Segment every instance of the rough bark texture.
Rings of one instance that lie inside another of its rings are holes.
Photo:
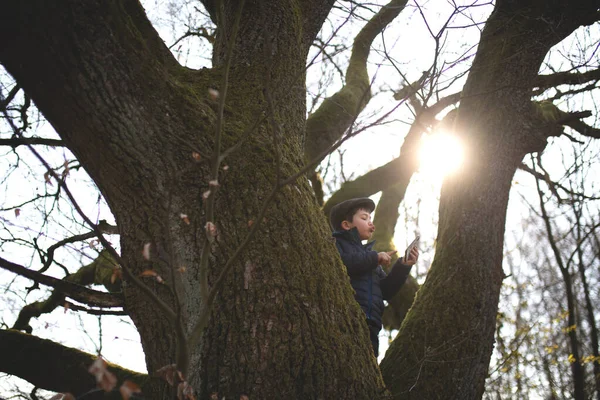
[[[180,295],[178,300],[165,285],[146,281],[159,298],[175,310],[181,306],[187,329],[196,322],[201,304],[198,278],[205,223],[201,194],[208,189],[209,173],[208,156],[213,150],[217,104],[207,96],[209,87],[225,92],[221,86],[226,43],[231,34],[237,2],[228,2],[214,12],[220,24],[215,54],[217,69],[194,71],[179,66],[150,25],[137,1],[63,1],[56,3],[11,1],[5,6],[0,21],[0,36],[10,39],[0,43],[0,61],[30,95],[97,184],[110,205],[119,226],[123,263],[136,274],[152,267]],[[233,399],[245,393],[252,398],[342,398],[375,399],[384,392],[383,383],[370,349],[367,330],[330,236],[327,222],[313,199],[305,177],[279,192],[254,242],[240,257],[217,299],[208,327],[198,348],[190,349],[192,365],[188,378],[203,399],[214,393]],[[243,132],[267,111],[265,91],[274,99],[274,118],[280,128],[277,151],[274,147],[271,126],[261,124],[225,162],[230,168],[222,173],[215,208],[218,237],[211,249],[209,280],[212,284],[224,263],[242,241],[275,181],[278,163],[283,177],[296,173],[303,163],[301,147],[305,121],[304,65],[308,48],[331,3],[283,1],[264,3],[247,1],[233,53],[224,122],[222,149],[237,144]],[[149,372],[175,361],[175,338],[171,324],[141,290],[124,280],[126,308],[139,331]],[[151,261],[143,260],[142,247],[151,242]],[[163,396],[160,388],[145,395],[157,399]],[[186,273],[171,274],[171,269],[186,266]],[[179,213],[187,214],[192,224],[184,224]],[[204,157],[199,163],[191,155],[195,150]]]
[[[384,380],[396,399],[481,399],[493,342],[499,292],[503,278],[502,263],[503,236],[508,196],[514,171],[526,153],[543,149],[548,135],[540,121],[532,120],[529,84],[536,76],[540,65],[549,48],[572,32],[577,26],[590,22],[589,18],[597,9],[597,2],[571,2],[498,1],[484,29],[476,58],[464,89],[456,123],[456,130],[468,147],[468,161],[462,172],[444,183],[441,195],[437,251],[430,272],[396,338],[381,365]]]

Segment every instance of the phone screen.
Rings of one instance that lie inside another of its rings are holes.
[[[404,261],[408,260],[411,252],[413,248],[417,247],[419,243],[420,236],[418,234],[415,239],[410,243],[405,252],[404,259]]]

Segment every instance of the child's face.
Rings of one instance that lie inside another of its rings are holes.
[[[368,240],[371,236],[375,230],[375,226],[373,224],[371,220],[371,215],[369,211],[364,209],[359,209],[353,216],[352,222],[346,221],[343,222],[343,227],[348,230],[356,227],[358,231],[359,236],[361,240]]]

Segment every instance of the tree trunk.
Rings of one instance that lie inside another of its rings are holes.
[[[503,278],[502,263],[503,237],[508,196],[514,171],[526,153],[543,149],[549,133],[531,112],[529,83],[536,75],[548,49],[569,34],[596,10],[594,2],[579,3],[586,11],[570,9],[568,2],[550,4],[539,1],[498,1],[483,31],[478,51],[464,89],[455,127],[468,151],[462,172],[445,181],[441,193],[437,251],[426,281],[420,290],[412,307],[381,365],[381,370],[387,385],[396,399],[481,399],[493,344],[499,293]]]
[[[280,1],[266,4],[247,2],[236,38],[223,120],[222,150],[233,147],[253,124],[260,122],[238,150],[225,159],[229,170],[221,172],[214,217],[218,234],[210,250],[209,282],[212,286],[222,267],[244,239],[252,224],[262,222],[259,233],[236,262],[216,300],[208,326],[198,347],[189,350],[191,365],[187,378],[203,399],[216,392],[220,398],[239,398],[242,393],[254,398],[377,398],[386,390],[370,348],[367,329],[330,236],[328,224],[314,200],[305,177],[278,192],[263,222],[255,220],[279,174],[284,178],[295,174],[303,164],[301,145],[305,121],[304,67],[308,48],[331,4],[299,5],[294,2]],[[0,45],[0,60],[33,99],[101,189],[120,226],[122,260],[135,275],[152,268],[167,284],[144,280],[161,301],[184,315],[184,327],[188,332],[195,323],[202,308],[199,274],[206,222],[202,196],[209,188],[210,162],[218,119],[217,103],[208,96],[209,87],[225,94],[223,83],[228,41],[235,25],[236,6],[215,12],[221,24],[214,57],[218,69],[195,71],[180,67],[151,27],[137,1],[63,1],[59,3],[10,1],[0,18],[2,37],[11,37]],[[140,288],[125,279],[126,308],[139,331],[149,373],[176,361],[176,340],[173,325]],[[151,243],[150,261],[141,256],[145,243]],[[168,398],[159,387],[148,398]],[[180,215],[185,213],[191,222],[188,226]],[[268,106],[267,97],[273,97],[273,110]]]

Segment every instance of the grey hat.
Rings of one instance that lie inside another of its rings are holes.
[[[330,223],[334,231],[335,230],[339,230],[341,227],[341,223],[346,219],[349,212],[354,209],[355,210],[363,208],[368,210],[372,213],[375,208],[375,203],[369,198],[364,197],[362,198],[355,198],[344,201],[333,206],[330,212]]]

